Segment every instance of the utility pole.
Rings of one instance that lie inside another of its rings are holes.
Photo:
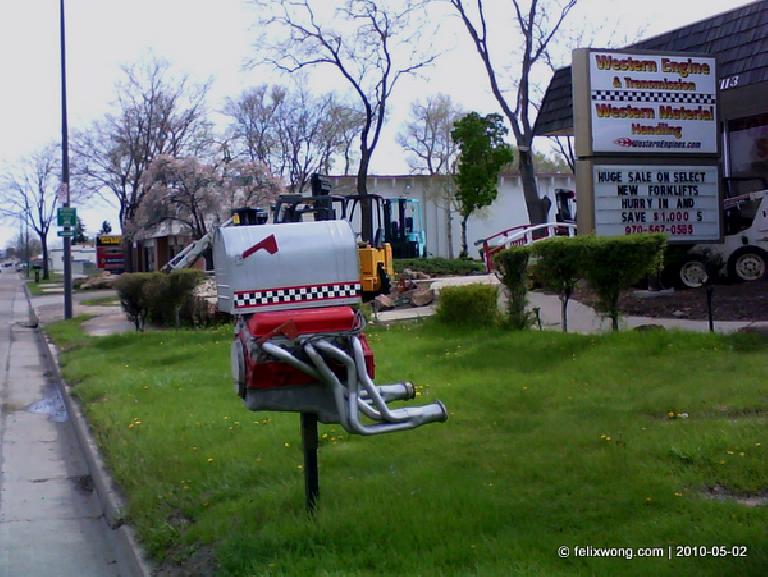
[[[65,17],[64,0],[60,0],[60,34],[61,78],[62,144],[62,185],[65,189],[65,196],[64,207],[68,208],[70,204],[69,175],[68,148],[67,117],[66,84],[65,30]],[[71,237],[65,235],[64,240],[64,280],[65,292],[64,297],[65,319],[72,319],[72,298],[71,253]]]

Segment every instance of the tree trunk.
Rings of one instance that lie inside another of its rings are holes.
[[[467,230],[467,224],[469,216],[467,215],[462,215],[461,228],[461,237],[462,249],[459,256],[461,258],[468,258]]]
[[[547,216],[544,201],[540,198],[538,194],[533,163],[533,156],[529,149],[528,151],[519,150],[519,168],[525,201],[528,209],[530,224],[540,224],[547,221]]]
[[[47,235],[41,235],[40,238],[42,250],[43,262],[43,280],[49,280],[48,254],[47,239]]]
[[[360,201],[361,217],[361,230],[363,242],[373,243],[373,219],[372,202]],[[357,191],[360,196],[368,196],[367,185],[367,178],[370,155],[363,145],[361,147],[361,157],[358,169],[357,182]]]
[[[561,312],[562,328],[563,332],[568,333],[568,322],[567,311],[570,295],[571,293],[567,292],[560,295],[561,305]]]

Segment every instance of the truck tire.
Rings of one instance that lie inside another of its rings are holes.
[[[697,288],[705,285],[710,279],[710,274],[707,261],[702,255],[691,254],[684,257],[677,268],[674,280],[675,285],[680,288]]]
[[[749,282],[765,278],[768,271],[768,254],[760,248],[752,246],[744,246],[733,252],[728,261],[728,269],[729,277],[735,281],[744,281]]]

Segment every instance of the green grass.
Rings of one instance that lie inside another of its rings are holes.
[[[450,421],[402,433],[365,438],[346,434],[337,426],[321,426],[319,510],[312,520],[303,511],[302,457],[296,415],[248,412],[232,391],[229,373],[229,329],[129,334],[95,339],[78,334],[76,319],[49,328],[57,343],[78,347],[63,355],[64,373],[83,403],[110,466],[129,501],[129,516],[154,558],[179,562],[196,550],[213,550],[222,576],[562,576],[567,575],[762,576],[768,563],[768,509],[705,498],[702,492],[718,483],[743,494],[768,489],[766,414],[768,410],[768,347],[755,337],[655,332],[585,336],[548,332],[459,331],[431,323],[371,331],[380,382],[408,379],[420,385],[419,401],[442,399],[450,410]],[[622,559],[558,557],[558,546],[647,547],[675,545],[746,545],[747,558]]]
[[[63,285],[64,280],[63,276],[49,269],[49,277],[46,281],[42,277],[42,270],[40,270],[39,277],[40,278],[39,282],[35,283],[34,271],[30,271],[29,277],[27,277],[27,284],[30,294],[37,296],[45,294],[40,285],[60,284]]]
[[[120,302],[119,298],[115,295],[84,300],[79,303],[87,306],[120,306]]]

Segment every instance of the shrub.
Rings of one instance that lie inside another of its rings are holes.
[[[659,234],[635,235],[623,237],[583,237],[584,249],[584,275],[591,287],[598,295],[597,309],[612,318],[614,330],[618,330],[618,304],[620,292],[629,288],[646,274],[654,271],[663,263],[663,253],[666,242],[665,236]]]
[[[528,265],[530,250],[530,246],[515,246],[501,251],[495,255],[494,262],[497,272],[507,292],[507,321],[510,327],[516,330],[520,330],[528,328],[530,324],[530,317],[526,310],[527,303]]]
[[[160,326],[178,326],[194,323],[196,316],[193,294],[194,288],[204,279],[204,272],[194,269],[186,269],[168,273],[128,273],[121,275],[116,286],[123,308],[128,316],[135,324],[137,331],[142,330],[146,319]]]
[[[122,307],[130,321],[134,323],[136,331],[143,330],[144,324],[148,315],[149,304],[145,294],[144,287],[149,280],[156,273],[123,273],[115,284]]]
[[[563,331],[567,333],[567,312],[568,302],[578,280],[582,277],[584,266],[585,245],[590,237],[552,237],[532,245],[532,255],[536,257],[536,279],[545,288],[558,293],[561,301],[561,318]]]
[[[476,273],[485,272],[485,267],[482,261],[466,259],[426,258],[424,259],[394,259],[393,264],[396,272],[401,272],[407,268],[413,271],[417,271],[434,276],[465,275]]]
[[[439,321],[452,324],[471,325],[483,325],[494,324],[498,318],[497,299],[497,287],[490,285],[473,284],[462,286],[451,286],[443,288],[440,292],[436,316]]]

